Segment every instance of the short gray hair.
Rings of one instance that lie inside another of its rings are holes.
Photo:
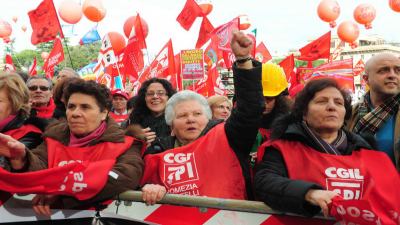
[[[203,110],[204,113],[209,120],[211,120],[212,116],[211,110],[205,97],[195,92],[187,90],[186,90],[175,93],[167,102],[165,112],[165,118],[167,125],[171,126],[172,124],[173,118],[174,120],[176,116],[175,113],[175,106],[179,103],[192,100],[196,101],[202,106]]]
[[[50,86],[48,86],[50,90],[54,87],[53,86],[52,80],[44,75],[35,75],[37,76],[33,76],[29,77],[27,81],[26,82],[27,87],[28,85],[32,80],[43,79],[47,81],[49,85]]]

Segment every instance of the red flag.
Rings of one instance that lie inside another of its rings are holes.
[[[203,15],[202,11],[198,4],[193,0],[187,0],[184,7],[176,19],[184,29],[188,31],[191,27],[196,19],[198,17]]]
[[[232,35],[232,31],[235,30],[239,30],[239,17],[237,17],[235,18],[229,22],[218,27],[213,31],[213,35],[214,33],[218,39],[218,47],[220,50],[229,51],[230,51],[230,42]]]
[[[290,90],[294,87],[299,84],[296,73],[294,71],[295,65],[294,58],[293,54],[291,54],[279,63],[279,64],[283,69],[285,73],[286,77],[287,80],[290,85],[289,90]]]
[[[353,72],[354,76],[357,76],[363,73],[365,69],[365,65],[362,59],[360,59],[355,66],[354,65]]]
[[[197,42],[195,48],[200,48],[211,38],[214,28],[213,26],[206,16],[203,16],[203,19],[201,25]]]
[[[37,8],[33,10],[28,13],[33,32],[31,37],[31,41],[33,45],[43,42],[47,42],[53,40],[60,34],[61,38],[64,38],[63,32],[59,22],[55,8],[52,0],[43,0]]]
[[[147,47],[144,35],[143,27],[141,21],[141,19],[139,14],[138,12],[134,25],[134,30],[133,28],[130,35],[130,39],[133,38],[133,41],[137,43],[139,49],[147,49]]]
[[[6,54],[5,62],[6,62],[4,70],[10,72],[15,71],[16,69],[13,63],[13,62],[12,58],[10,54]]]
[[[172,40],[170,39],[165,45],[150,65],[145,70],[142,74],[139,79],[139,83],[143,83],[147,79],[155,77],[162,78],[169,80],[174,88],[177,88],[177,77],[175,69],[174,55],[173,51]]]
[[[256,36],[252,34],[247,34],[248,37],[252,40],[253,44],[251,51],[251,55],[254,59],[255,58],[256,52]]]
[[[37,64],[37,60],[35,56],[32,64],[30,68],[29,69],[29,74],[32,76],[37,75],[37,69],[36,71]]]
[[[43,66],[43,69],[46,73],[46,77],[52,78],[54,74],[54,67],[58,64],[64,60],[64,56],[63,47],[60,38],[56,38],[54,41],[54,43],[53,48]]]
[[[307,61],[311,61],[322,58],[329,58],[330,56],[330,49],[331,33],[330,31],[328,32],[317,39],[308,44],[299,50],[301,54],[301,56],[297,59]]]
[[[175,65],[175,69],[177,78],[177,91],[182,90],[183,90],[183,86],[181,74],[181,60],[180,53],[179,53],[174,56]]]
[[[256,49],[255,59],[263,63],[265,63],[270,60],[272,59],[272,57],[270,53],[267,48],[263,42],[260,42]]]

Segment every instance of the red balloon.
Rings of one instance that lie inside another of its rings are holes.
[[[112,46],[115,54],[116,55],[120,54],[124,49],[126,45],[126,42],[124,36],[117,32],[109,32],[108,35]]]
[[[396,12],[400,12],[400,0],[389,0],[389,5],[392,10]]]
[[[339,25],[337,29],[337,33],[340,39],[350,44],[351,47],[353,48],[357,47],[357,43],[355,43],[355,42],[359,36],[360,32],[358,26],[355,22],[351,21],[344,21]]]
[[[12,19],[14,23],[16,23],[18,19],[18,17],[17,16],[13,16]]]
[[[244,30],[248,29],[251,25],[251,24],[247,15],[240,15],[239,18],[240,23],[239,26],[239,30]]]
[[[130,16],[125,22],[123,27],[124,33],[127,38],[129,38],[131,31],[134,25],[136,20],[136,16]],[[140,16],[141,26],[142,24],[142,29],[144,37],[145,38],[147,37],[148,33],[148,25],[146,21],[141,17]]]
[[[336,24],[335,20],[339,17],[340,13],[340,7],[337,1],[335,0],[322,0],[318,6],[317,12],[320,19],[324,21],[329,23],[332,28],[336,26]]]
[[[60,4],[59,9],[59,15],[63,21],[64,21],[71,24],[75,24],[79,22],[82,17],[82,9],[80,5],[76,2],[73,0],[65,0]]]
[[[6,21],[0,19],[0,38],[2,38],[10,36],[12,32],[12,28],[10,24]]]
[[[90,20],[94,22],[98,22],[102,20],[105,16],[106,14],[106,10],[103,5],[101,1],[102,0],[85,0],[85,1],[82,7],[83,14]]]
[[[196,0],[196,1],[201,9],[203,14],[206,15],[208,15],[213,10],[213,6],[210,0]]]
[[[45,60],[49,57],[49,53],[47,52],[43,52],[41,53],[41,57],[44,61]]]
[[[354,19],[359,23],[365,25],[365,28],[368,29],[372,28],[371,23],[375,18],[376,16],[376,11],[374,7],[372,5],[368,4],[359,4],[354,11]]]

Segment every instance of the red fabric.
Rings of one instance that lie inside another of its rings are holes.
[[[28,14],[32,28],[33,32],[31,37],[31,41],[33,45],[35,45],[43,42],[47,42],[53,40],[60,34],[61,38],[64,38],[63,32],[59,22],[55,8],[52,0],[43,0],[40,4],[36,9],[29,12]]]
[[[113,112],[110,112],[109,115],[118,123],[120,123],[127,120],[129,118],[129,114],[126,114],[118,115]]]
[[[217,209],[208,208],[206,212],[202,212],[196,207],[185,207],[170,205],[162,205],[143,220],[159,224],[168,225],[174,225],[178,224],[185,225],[201,225],[205,223],[216,214],[220,211]]]
[[[3,130],[4,127],[10,122],[14,119],[15,119],[16,115],[9,115],[9,116],[0,121],[0,131]]]
[[[5,60],[6,64],[5,67],[5,71],[7,71],[11,72],[16,70],[16,69],[13,63],[12,56],[10,54],[6,54]]]
[[[261,223],[260,225],[333,225],[337,222],[328,220],[311,218],[306,218],[295,216],[272,215],[271,215],[268,219]]]
[[[203,16],[201,8],[199,6],[195,1],[196,0],[187,0],[184,7],[176,19],[179,24],[186,30],[188,31],[190,29],[197,17]]]
[[[216,37],[218,39],[217,44],[218,42],[218,49],[226,51],[231,51],[230,47],[230,43],[232,35],[232,31],[237,30],[239,30],[239,17],[237,17],[227,23],[220,26],[214,29],[213,33]]]
[[[206,16],[203,16],[202,22],[200,28],[198,37],[195,48],[200,48],[211,38],[214,27]]]
[[[141,84],[142,83],[146,80],[154,77],[163,78],[169,80],[174,88],[178,87],[177,86],[177,77],[175,69],[174,55],[173,51],[172,40],[170,39],[164,46],[150,65],[145,70],[142,74],[139,79],[139,83]]]
[[[255,58],[259,61],[263,63],[267,63],[266,62],[272,59],[272,57],[270,53],[264,43],[261,41],[258,45],[256,49]]]
[[[392,216],[391,212],[400,213],[400,192],[397,191],[400,186],[400,179],[399,174],[386,154],[378,151],[366,150],[353,151],[352,155],[340,156],[321,153],[299,142],[281,140],[277,140],[266,144],[263,146],[271,145],[277,149],[282,153],[288,172],[289,178],[296,180],[303,180],[316,183],[325,188],[339,193],[346,200],[352,201],[337,201],[337,204],[347,203],[342,207],[349,207],[353,205],[356,209],[347,208],[345,212],[336,206],[336,212],[342,215],[337,217],[337,219],[344,219],[348,222],[356,223],[360,221],[365,221],[359,224],[366,224],[371,217],[375,220],[379,217],[383,224],[395,224],[391,218]],[[350,216],[358,209],[361,214],[355,216]],[[364,210],[369,210],[368,216],[362,216],[362,214],[367,214]]]
[[[136,17],[134,33],[131,33],[128,43],[124,51],[123,61],[124,67],[124,76],[123,81],[125,82],[127,77],[132,83],[138,79],[138,74],[143,70],[144,66],[144,62],[142,49],[147,48],[143,32],[139,14]]]
[[[32,64],[30,68],[29,69],[29,75],[33,76],[36,75],[37,75],[37,69],[36,71],[37,64],[37,60],[35,56]]]
[[[176,148],[157,154],[149,154],[144,157],[146,167],[144,173],[141,183],[143,184],[150,183],[163,185],[167,188],[168,193],[192,195],[234,199],[245,199],[246,195],[245,184],[240,164],[235,154],[229,145],[224,128],[224,124],[219,124],[207,133],[205,136],[201,137],[192,143],[182,147]]]
[[[183,85],[181,73],[181,62],[180,53],[179,53],[174,56],[175,68],[177,79],[177,91],[183,90]]]
[[[16,129],[10,130],[3,133],[12,137],[17,140],[21,139],[23,137],[29,133],[37,133],[41,134],[42,132],[40,129],[33,125],[29,124],[28,125],[24,125]]]
[[[65,146],[58,142],[49,138],[45,140],[48,147],[48,169],[33,172],[19,173],[11,173],[0,168],[0,189],[12,193],[34,193],[45,194],[68,195],[73,196],[79,200],[83,200],[91,198],[99,192],[104,186],[108,178],[108,174],[115,163],[116,158],[127,150],[132,144],[134,139],[130,137],[125,137],[125,143],[113,143],[105,142],[97,145],[81,148]]]
[[[328,32],[317,39],[308,44],[299,50],[301,54],[301,56],[297,58],[300,60],[311,61],[316,60],[322,58],[329,58],[330,54],[331,31]]]
[[[290,86],[294,86],[297,84],[296,80],[298,79],[292,80],[293,76],[292,78],[291,76],[295,67],[294,57],[293,54],[291,54],[281,61],[279,64],[283,69],[285,73],[287,79],[289,83],[293,82],[293,85]]]
[[[355,66],[354,65],[353,72],[354,76],[357,76],[363,73],[365,69],[365,65],[362,59],[360,59]]]
[[[56,107],[55,103],[54,102],[53,98],[50,98],[49,103],[47,106],[39,107],[35,107],[32,109],[36,110],[36,117],[41,118],[47,119],[52,118],[54,111]]]
[[[64,58],[63,46],[60,39],[58,38],[57,37],[54,41],[54,43],[53,48],[45,62],[43,66],[43,69],[46,73],[46,77],[51,78],[53,77],[54,73],[54,67],[65,59]]]

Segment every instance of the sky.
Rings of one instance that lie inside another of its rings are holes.
[[[257,28],[257,42],[263,41],[273,55],[285,55],[289,49],[299,49],[311,40],[316,38],[330,30],[336,35],[336,29],[330,29],[328,24],[319,19],[316,8],[321,0],[212,0],[213,10],[208,17],[215,28],[239,15],[246,14],[250,20],[251,26],[247,31]],[[199,17],[189,31],[185,30],[175,21],[187,0],[102,0],[107,11],[105,17],[98,25],[98,29],[101,36],[111,31],[116,31],[123,34],[123,24],[127,18],[138,13],[149,24],[149,34],[146,40],[148,48],[149,55],[154,57],[168,40],[172,38],[175,53],[181,50],[194,48],[197,38],[201,21]],[[376,34],[392,42],[400,42],[400,13],[393,12],[389,7],[388,0],[337,0],[341,8],[341,13],[336,23],[348,20],[353,20],[353,11],[358,4],[365,3],[370,3],[377,9],[377,16],[372,24],[373,28],[369,30],[360,25],[361,36]],[[27,14],[30,10],[34,9],[40,4],[41,0],[0,0],[0,18],[9,22],[13,28],[12,38],[15,38],[15,50],[20,51],[24,49],[35,49],[30,43],[30,37],[32,32]],[[75,36],[72,37],[72,44],[77,44],[80,38],[92,27],[97,24],[84,17],[74,27]],[[55,7],[58,8],[62,0],[54,0]],[[24,33],[21,28],[24,24],[29,28]],[[13,15],[18,17],[17,24],[12,21]],[[4,47],[0,43],[0,56]],[[74,0],[81,3],[85,0]],[[61,25],[66,23],[61,21]]]

